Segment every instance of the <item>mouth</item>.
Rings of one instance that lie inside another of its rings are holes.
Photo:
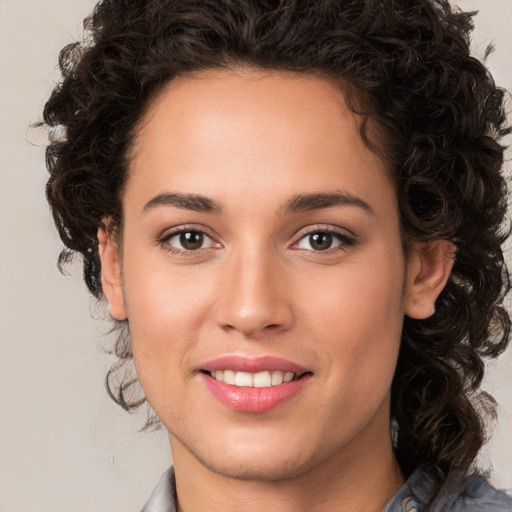
[[[296,373],[277,370],[272,371],[268,370],[254,373],[226,369],[224,370],[203,370],[201,371],[217,381],[237,387],[243,387],[264,388],[273,386],[277,386],[297,380],[311,372]]]
[[[205,363],[199,371],[206,389],[223,405],[234,411],[249,413],[259,413],[268,412],[289,401],[301,393],[311,380],[313,373],[297,364],[284,359],[269,356],[255,357],[257,358],[234,355],[222,357]]]

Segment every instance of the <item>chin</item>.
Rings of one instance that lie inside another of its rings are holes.
[[[224,461],[207,461],[198,459],[205,467],[214,473],[224,477],[245,481],[276,482],[294,478],[308,471],[303,465],[294,461],[290,461],[276,460],[274,456],[272,460],[268,460],[261,462],[252,460],[232,461],[228,463]]]
[[[232,443],[227,447],[217,447],[213,450],[210,446],[207,454],[184,444],[180,444],[204,467],[217,475],[229,478],[246,481],[257,481],[276,482],[296,477],[306,472],[314,466],[304,456],[304,448],[298,450],[294,447],[284,451],[283,447],[279,450],[272,447],[265,443],[252,444],[251,446],[241,446],[235,447]]]

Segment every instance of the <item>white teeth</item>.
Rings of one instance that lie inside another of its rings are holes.
[[[284,379],[283,377],[284,382],[289,382],[293,379],[294,375],[294,374],[290,372],[286,372],[284,375]]]
[[[279,385],[283,383],[283,376],[284,376],[283,372],[279,371],[273,371],[272,373],[271,380],[271,384],[274,385]]]
[[[247,387],[251,387],[253,384],[253,378],[251,374],[250,373],[242,372],[236,372],[235,379],[235,384],[236,386]]]
[[[266,371],[255,374],[253,377],[253,386],[258,388],[271,386],[271,376],[270,372]]]
[[[236,381],[236,372],[231,370],[225,370],[224,373],[223,380],[226,384],[235,385]],[[218,379],[216,380],[220,380],[222,379]]]
[[[290,382],[294,379],[295,374],[291,372],[273,371],[265,371],[254,374],[246,372],[236,372],[232,370],[214,370],[209,372],[211,376],[217,380],[231,385],[235,385],[241,387],[254,387],[259,388],[268,387]]]

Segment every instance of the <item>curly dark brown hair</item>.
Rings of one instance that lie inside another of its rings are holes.
[[[442,481],[452,472],[468,473],[485,439],[485,418],[495,410],[492,398],[479,390],[484,373],[484,358],[497,356],[507,347],[511,322],[502,304],[510,285],[501,247],[509,232],[504,226],[507,205],[505,180],[501,173],[504,149],[499,140],[510,131],[505,122],[503,91],[497,87],[484,65],[469,54],[469,39],[473,14],[453,10],[446,0],[194,0],[102,0],[85,22],[85,39],[65,47],[59,56],[62,78],[45,106],[44,119],[52,135],[47,151],[48,182],[47,195],[59,233],[67,249],[61,253],[60,265],[76,252],[83,255],[85,282],[95,297],[102,297],[97,231],[105,217],[113,218],[113,228],[122,231],[121,197],[126,176],[127,156],[140,120],[151,98],[174,77],[205,69],[242,66],[310,73],[342,81],[352,109],[362,118],[360,133],[367,145],[390,163],[396,187],[406,248],[412,240],[446,239],[456,245],[456,258],[451,277],[437,301],[435,314],[427,320],[404,319],[401,351],[392,390],[392,415],[398,426],[394,449],[405,475],[421,464],[435,469]],[[144,403],[130,393],[135,380],[118,376],[132,356],[129,336],[120,334],[114,350],[121,360],[106,377],[109,394],[128,411]],[[378,130],[370,130],[366,120],[373,120]]]

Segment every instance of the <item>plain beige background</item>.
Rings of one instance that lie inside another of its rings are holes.
[[[69,267],[71,276],[63,277],[56,270],[55,263],[60,247],[44,198],[45,171],[42,135],[26,130],[29,124],[40,119],[40,112],[58,74],[55,70],[59,48],[81,35],[81,19],[93,8],[94,0],[0,0],[0,231],[0,512],[138,512],[170,460],[165,433],[143,434],[137,432],[144,422],[144,415],[130,416],[110,402],[103,387],[104,374],[112,361],[99,347],[109,345],[108,323],[102,320],[103,309],[90,300],[81,281],[81,268],[76,264]],[[457,5],[466,10],[480,9],[474,41],[474,53],[481,56],[491,38],[498,48],[488,62],[499,84],[512,90],[512,0],[458,0]],[[481,458],[485,467],[494,466],[492,479],[496,486],[512,489],[512,355],[512,350],[490,369],[485,387],[500,400],[499,421],[492,441]]]

